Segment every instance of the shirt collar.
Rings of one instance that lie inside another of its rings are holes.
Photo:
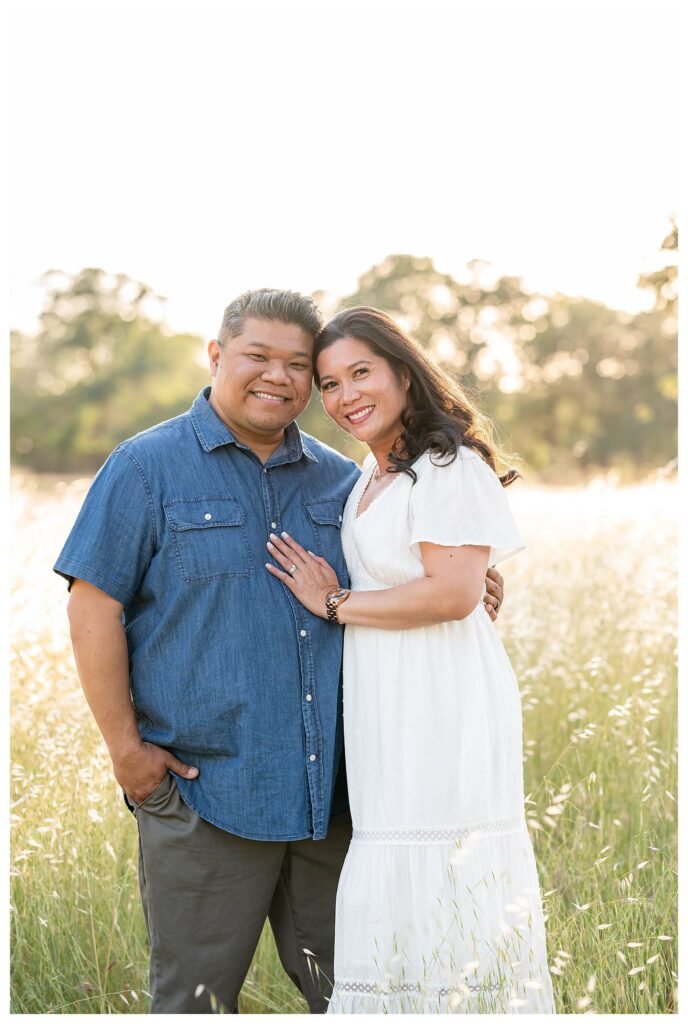
[[[191,421],[199,441],[204,451],[209,452],[221,446],[232,444],[242,448],[249,448],[237,440],[227,426],[210,405],[209,398],[211,387],[207,386],[200,391],[190,410]],[[297,424],[293,421],[285,430],[283,442],[268,460],[268,465],[276,465],[300,460],[304,456],[317,464],[318,459],[302,434]]]

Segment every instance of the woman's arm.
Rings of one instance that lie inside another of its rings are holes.
[[[384,590],[355,591],[339,606],[338,616],[341,623],[396,630],[416,627],[463,619],[480,603],[490,547],[474,546],[448,547],[422,542],[420,547],[425,575],[419,579]],[[291,575],[270,565],[265,566],[271,573],[281,579],[308,610],[321,617],[326,618],[326,597],[333,587],[339,586],[336,574],[325,560],[306,551],[296,542],[285,534],[281,539],[271,534],[270,552],[283,570],[297,566]]]
[[[338,617],[342,623],[397,630],[429,625],[466,618],[480,602],[490,548],[473,546],[447,547],[421,542],[420,549],[425,573],[424,577],[385,590],[355,591],[338,608]]]

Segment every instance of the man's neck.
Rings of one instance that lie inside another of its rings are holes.
[[[255,453],[263,464],[266,464],[273,453],[279,448],[283,440],[283,436],[278,443],[269,445],[256,444],[255,442],[241,441]]]
[[[263,439],[246,435],[223,416],[215,401],[211,390],[208,399],[209,404],[218,417],[222,420],[231,432],[236,441],[249,448],[255,453],[263,464],[267,463],[272,454],[278,449],[283,442],[285,435],[285,429],[278,434]]]

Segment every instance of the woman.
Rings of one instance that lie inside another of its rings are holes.
[[[325,328],[316,344],[316,378],[326,410],[339,426],[370,446],[360,478],[347,501],[341,535],[353,590],[342,590],[330,565],[284,534],[267,545],[277,565],[267,566],[311,612],[347,625],[344,642],[344,729],[353,836],[338,888],[335,940],[335,984],[329,1012],[554,1012],[536,867],[524,816],[520,695],[511,666],[481,598],[486,568],[524,548],[502,490],[517,474],[496,475],[488,425],[453,382],[429,361],[421,349],[386,314],[365,306],[342,311]]]

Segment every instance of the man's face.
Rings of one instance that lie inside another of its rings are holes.
[[[280,322],[246,319],[241,335],[226,340],[222,349],[216,340],[208,344],[212,380],[211,404],[239,441],[250,445],[267,445],[280,442],[284,429],[305,409],[311,395],[313,338],[300,326]]]

